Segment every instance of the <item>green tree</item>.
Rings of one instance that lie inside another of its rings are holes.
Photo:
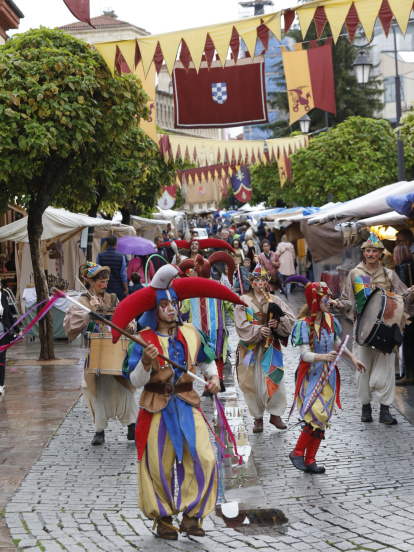
[[[414,110],[412,106],[410,110],[401,117],[399,131],[400,129],[401,137],[405,144],[405,149],[409,148],[414,151]]]
[[[357,49],[351,45],[347,37],[341,36],[332,46],[332,50],[336,104],[336,115],[328,114],[328,123],[329,127],[335,126],[352,116],[372,117],[384,107],[381,98],[382,90],[376,80],[371,79],[365,88],[361,88],[357,83],[352,66],[357,54]],[[274,79],[281,91],[273,94],[269,101],[270,105],[287,112],[289,111],[287,90],[282,61],[277,66],[279,76]],[[315,26],[313,20],[306,35],[302,40],[301,32],[297,27],[291,30],[285,35],[292,38],[295,42],[310,41],[318,39]],[[316,107],[308,113],[311,119],[311,132],[326,127],[325,118],[325,112]],[[281,127],[277,122],[267,128],[283,129],[283,135],[289,134],[289,128]],[[322,34],[322,38],[332,36],[328,22]],[[299,130],[299,122],[291,126],[295,130]],[[302,48],[307,49],[311,46],[305,42]]]
[[[147,116],[146,97],[137,78],[132,75],[113,78],[100,53],[90,49],[88,45],[60,31],[42,28],[12,37],[0,50],[0,208],[4,209],[11,198],[28,210],[28,233],[37,295],[39,302],[49,297],[41,253],[42,215],[47,207],[61,194],[82,190],[85,195],[95,193],[93,185],[87,177],[79,181],[71,179],[71,173],[79,168],[79,156],[97,144],[111,143],[118,144],[136,120]],[[40,325],[41,359],[54,358],[52,321],[49,315]],[[89,167],[83,166],[86,174]]]
[[[291,156],[292,182],[286,183],[284,191],[300,205],[321,205],[327,202],[329,197],[333,201],[344,201],[361,196],[398,180],[396,136],[388,121],[357,117],[351,117],[335,128],[312,138],[307,148],[301,149]],[[406,146],[405,155],[407,173],[410,173],[414,161],[413,150]]]

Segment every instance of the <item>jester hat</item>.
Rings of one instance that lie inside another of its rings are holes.
[[[246,306],[240,297],[218,282],[213,280],[209,280],[193,277],[175,278],[184,275],[176,265],[169,264],[161,267],[156,273],[148,287],[140,289],[127,297],[116,306],[112,320],[114,324],[124,329],[131,321],[145,313],[149,313],[142,322],[148,321],[151,328],[156,320],[156,312],[157,306],[162,299],[176,299],[180,301],[190,298],[201,297],[215,298]],[[112,330],[112,339],[115,344],[120,336],[119,332]]]
[[[157,246],[158,248],[163,247],[171,247],[172,242],[179,248],[185,249],[189,250],[193,242],[197,241],[199,244],[199,249],[202,251],[209,248],[220,249],[226,249],[231,252],[235,253],[233,247],[228,243],[220,239],[210,238],[196,238],[189,241],[183,240],[178,240],[163,242]]]
[[[317,313],[320,312],[320,301],[324,295],[333,295],[326,282],[311,282],[305,277],[301,275],[294,275],[287,278],[284,282],[284,286],[288,283],[292,282],[304,284],[305,290],[305,296],[307,304],[311,309],[310,337],[309,342],[312,351],[313,349],[313,342],[315,321]]]
[[[257,266],[254,268],[253,272],[249,273],[249,280],[253,280],[255,278],[262,277],[266,277],[268,280],[268,275],[265,270],[261,265],[259,262],[255,265]]]
[[[107,271],[110,275],[111,271],[110,267],[106,266],[102,266],[98,264],[91,262],[88,261],[82,268],[83,273],[83,277],[86,278],[92,279],[96,277],[100,272]]]
[[[186,259],[180,263],[179,268],[183,271],[190,269],[194,269],[198,277],[210,279],[212,266],[220,262],[224,262],[228,268],[228,276],[231,286],[233,283],[233,276],[235,268],[235,262],[233,258],[229,253],[222,251],[213,253],[208,259],[203,258],[199,253],[195,259]]]
[[[361,249],[370,248],[374,248],[383,250],[384,249],[384,245],[383,244],[375,234],[374,232],[371,232],[367,240],[361,245]]]

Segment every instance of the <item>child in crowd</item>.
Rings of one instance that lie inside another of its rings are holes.
[[[131,294],[136,291],[143,288],[144,287],[141,283],[141,277],[139,273],[135,272],[134,271],[131,275],[129,289],[129,294]]]
[[[250,290],[251,286],[249,279],[250,267],[251,263],[250,258],[246,257],[245,256],[242,266],[240,266],[240,273],[242,281],[242,285],[243,289],[241,289],[238,270],[236,270],[236,276],[234,284],[234,292],[244,294]]]

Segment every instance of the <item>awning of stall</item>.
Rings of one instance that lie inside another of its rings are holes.
[[[386,213],[372,217],[367,218],[356,221],[353,223],[357,229],[367,228],[375,226],[391,226],[397,229],[410,225],[414,225],[414,220],[410,219],[404,215],[399,214],[394,211],[390,213]]]
[[[162,235],[163,231],[168,229],[169,223],[174,229],[174,224],[172,224],[167,220],[149,219],[133,215],[129,218],[131,219],[131,223],[137,234],[137,235],[153,241],[158,235]]]
[[[41,241],[49,241],[59,238],[63,238],[69,234],[87,227],[109,226],[114,227],[120,226],[119,222],[112,222],[104,219],[94,218],[82,214],[72,213],[63,209],[59,209],[48,207],[45,211],[42,217],[43,231]],[[24,217],[1,228],[0,229],[0,242],[9,241],[29,243],[27,228],[28,217]]]
[[[332,221],[338,221],[343,219],[352,220],[364,219],[384,213],[393,211],[392,207],[389,206],[386,199],[390,194],[406,194],[414,190],[414,181],[404,181],[388,185],[355,199],[348,201],[323,212],[310,217],[307,222],[308,225],[323,224]]]

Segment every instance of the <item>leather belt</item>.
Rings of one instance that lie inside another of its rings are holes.
[[[144,386],[144,390],[147,391],[164,395],[162,396],[168,397],[174,394],[188,392],[193,390],[193,382],[187,382],[185,383],[179,383],[174,385],[173,383],[149,383]]]

